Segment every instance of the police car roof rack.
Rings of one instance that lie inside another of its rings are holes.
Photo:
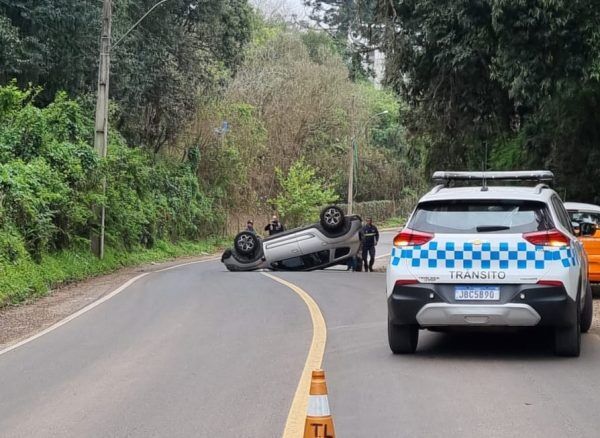
[[[536,194],[541,194],[542,190],[550,188],[548,184],[543,183],[539,183],[541,184],[536,185],[535,190]]]
[[[484,189],[487,185],[487,181],[531,181],[540,183],[536,188],[540,193],[543,188],[548,188],[547,182],[553,182],[555,176],[551,171],[543,170],[537,171],[510,171],[470,172],[456,172],[438,171],[433,174],[432,178],[435,183],[440,184],[433,190],[436,194],[441,188],[448,187],[451,182],[464,181],[481,181]]]

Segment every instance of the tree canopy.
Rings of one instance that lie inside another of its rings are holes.
[[[570,198],[597,202],[600,184],[588,159],[596,157],[598,147],[598,119],[600,32],[600,4],[592,0],[460,0],[449,2],[434,0],[393,0],[389,2],[370,0],[352,0],[345,2],[322,0],[314,2],[325,26],[334,25],[333,30],[338,31],[350,27],[364,45],[382,50],[386,56],[385,82],[394,88],[412,107],[407,119],[413,140],[424,146],[427,157],[427,169],[442,168],[480,169],[483,165],[486,147],[491,151],[488,167],[502,168],[549,167],[558,173],[560,186]]]

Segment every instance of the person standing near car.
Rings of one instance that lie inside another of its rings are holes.
[[[276,215],[275,214],[272,218],[271,222],[263,229],[268,232],[270,236],[271,236],[275,234],[280,233],[284,231],[284,227],[283,226],[279,221]]]
[[[373,267],[375,260],[375,246],[377,245],[379,238],[379,232],[376,226],[373,225],[372,218],[367,218],[367,224],[363,227],[362,232],[362,257],[364,265],[365,272],[373,272]],[[370,256],[370,259],[367,258]]]
[[[252,233],[256,233],[255,228],[254,230],[253,221],[248,219],[247,224],[245,231],[252,232]]]

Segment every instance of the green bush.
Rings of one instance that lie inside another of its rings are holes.
[[[280,169],[276,169],[277,178],[281,186],[281,190],[280,194],[273,202],[277,210],[281,215],[284,222],[288,227],[298,226],[309,221],[316,219],[320,206],[334,202],[337,198],[333,190],[324,187],[324,182],[315,176],[315,170],[309,165],[302,160],[298,160],[291,167],[285,176]]]
[[[49,285],[82,276],[87,272],[97,274],[128,260],[128,251],[135,251],[139,259],[141,248],[153,248],[159,241],[163,247],[147,252],[151,258],[180,251],[169,246],[173,242],[195,241],[212,234],[221,227],[224,215],[216,211],[212,199],[200,188],[194,166],[168,157],[156,157],[139,148],[128,147],[118,133],[112,130],[108,157],[101,161],[91,146],[93,123],[84,113],[79,104],[60,92],[49,106],[38,108],[35,104],[37,89],[21,90],[13,83],[0,87],[0,304],[3,296],[18,301],[33,293],[44,292]],[[114,256],[113,260],[92,263],[87,251],[93,218],[92,205],[106,204],[106,240]],[[103,174],[107,182],[106,197],[102,196],[101,183]],[[58,266],[63,263],[73,263],[78,266]]]

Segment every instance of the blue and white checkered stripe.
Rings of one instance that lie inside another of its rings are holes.
[[[569,247],[553,248],[528,244],[524,242],[517,242],[485,243],[481,245],[465,242],[458,244],[451,242],[442,243],[431,241],[423,246],[392,248],[391,262],[392,266],[398,266],[402,260],[406,260],[412,268],[437,268],[485,270],[489,269],[500,270],[516,269],[523,270],[530,269],[543,270],[555,263],[559,263],[566,268],[579,265],[576,253]]]

